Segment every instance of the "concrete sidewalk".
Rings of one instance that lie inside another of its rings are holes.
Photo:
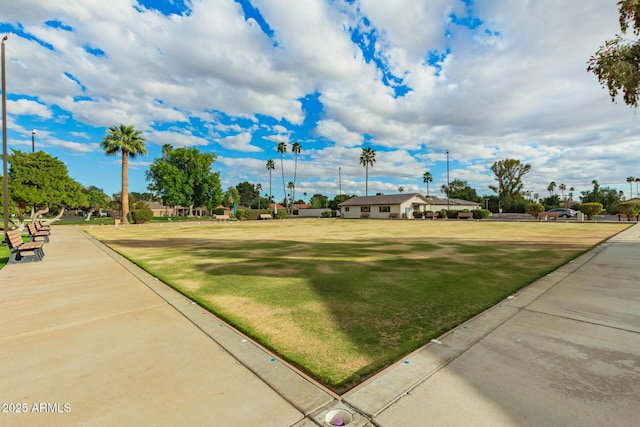
[[[437,340],[427,345],[345,395],[337,397],[305,377],[204,310],[73,227],[55,227],[43,262],[8,266],[0,270],[0,405],[0,425],[119,425],[290,426],[302,427],[321,425],[329,410],[346,409],[355,416],[351,426],[493,426],[588,425],[635,426],[640,416],[640,226],[636,225]]]

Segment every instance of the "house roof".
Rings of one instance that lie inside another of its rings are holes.
[[[475,206],[479,206],[480,204],[476,202],[473,202],[461,199],[452,198],[447,202],[447,198],[428,197],[431,203],[429,204],[438,205],[448,205],[446,204],[452,205]]]
[[[345,206],[377,205],[395,205],[404,203],[414,198],[417,198],[421,200],[422,204],[429,204],[428,200],[423,196],[418,193],[409,193],[405,194],[401,193],[401,194],[366,196],[359,196],[353,197],[339,204],[340,207]]]

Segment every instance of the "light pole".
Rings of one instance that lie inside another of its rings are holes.
[[[449,194],[450,190],[449,175],[449,151],[447,148],[446,152],[447,170],[447,193],[446,191],[447,197],[447,210],[450,210],[450,198]]]
[[[341,167],[339,167],[339,195],[341,195],[342,194],[341,189]]]
[[[5,233],[8,229],[8,217],[9,213],[8,204],[8,180],[7,151],[6,122],[7,124],[6,115],[6,90],[5,67],[5,43],[12,33],[10,32],[2,38],[1,45],[1,63],[2,67],[1,74],[2,108],[2,113],[3,157],[3,213],[4,221],[3,225]]]
[[[32,153],[36,152],[35,151],[35,136],[38,130],[34,129],[32,131]]]

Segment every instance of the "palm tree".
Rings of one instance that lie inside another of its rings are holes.
[[[398,188],[398,192],[401,193],[405,192],[404,191],[404,187],[403,186],[399,186]]]
[[[121,154],[122,158],[122,179],[121,202],[121,220],[122,224],[128,224],[128,213],[129,209],[128,192],[128,162],[129,158],[134,158],[139,155],[146,155],[145,138],[141,136],[142,132],[134,130],[134,126],[120,124],[119,126],[115,125],[109,127],[107,135],[102,139],[101,146],[108,156]]]
[[[269,181],[270,185],[269,199],[269,203],[271,203],[272,197],[272,170],[276,169],[275,168],[274,160],[270,159],[266,162],[266,167],[269,172],[270,177]],[[275,206],[274,209],[275,211]]]
[[[281,156],[281,165],[282,179],[284,198],[284,202],[286,208],[287,206],[287,196],[284,177],[283,160],[283,156],[285,152],[286,154],[287,148],[287,144],[281,141],[278,143],[277,150]]]
[[[550,194],[550,196],[553,196],[554,191],[556,187],[556,185],[555,181],[551,181],[547,188]]]
[[[636,178],[635,180],[636,184],[636,197],[639,197],[640,196],[638,192],[638,185],[640,182],[640,178]]]
[[[368,168],[370,164],[372,167],[376,160],[375,159],[376,154],[375,150],[374,150],[369,147],[363,149],[360,158],[360,164],[364,166],[366,171],[366,196],[368,196]]]
[[[575,188],[573,186],[569,188],[569,196],[567,204],[567,208],[571,207],[573,195],[573,193],[575,190]]]
[[[295,191],[295,184],[292,181],[288,182],[287,187],[289,189],[290,193],[289,192],[290,197],[289,210],[290,215],[293,215],[293,209],[295,201],[293,195]]]
[[[423,175],[423,183],[426,183],[427,185],[427,196],[428,198],[430,194],[429,191],[429,183],[434,181],[431,173],[428,171],[426,171]]]
[[[292,194],[292,203],[295,202],[295,189],[296,185],[297,169],[297,165],[298,155],[300,154],[301,150],[301,145],[297,142],[292,144],[292,151],[295,155],[295,161],[293,185]],[[292,211],[293,213],[293,209],[292,207]]]
[[[558,188],[561,192],[561,200],[564,201],[564,192],[566,189],[566,185],[563,183],[561,183],[558,187]]]
[[[627,181],[630,185],[630,192],[629,199],[633,198],[632,183],[635,182],[636,178],[632,176],[626,178],[626,183]]]
[[[260,201],[261,197],[260,196],[260,192],[262,189],[262,184],[258,183],[255,188],[258,193],[258,210],[260,210]]]

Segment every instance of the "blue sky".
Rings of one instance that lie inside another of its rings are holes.
[[[145,170],[160,155],[162,145],[194,146],[219,156],[213,170],[220,172],[223,188],[245,181],[261,184],[268,193],[267,159],[277,161],[273,177],[273,195],[283,199],[277,142],[300,143],[296,195],[365,194],[365,170],[357,161],[363,146],[377,150],[376,163],[369,171],[369,192],[395,193],[401,185],[405,191],[427,193],[421,175],[429,169],[434,178],[430,193],[441,196],[439,189],[446,181],[446,149],[450,152],[450,179],[464,179],[481,194],[491,194],[493,161],[511,157],[532,164],[532,172],[525,177],[525,189],[544,195],[551,180],[581,190],[590,189],[592,180],[629,193],[626,176],[640,176],[637,115],[622,103],[612,103],[593,75],[586,73],[586,60],[608,38],[618,32],[615,1],[582,0],[578,9],[571,2],[494,0],[436,0],[422,3],[412,0],[228,0],[186,1],[86,0],[72,4],[61,0],[25,0],[3,4],[0,33],[14,32],[6,44],[9,149],[30,150],[34,128],[36,150],[44,150],[66,162],[71,176],[85,186],[96,185],[110,195],[120,190],[120,159],[105,156],[99,146],[108,125],[127,123],[144,132],[149,153],[130,162],[130,191],[146,192]],[[284,158],[285,181],[293,180],[294,159],[290,151]]]

